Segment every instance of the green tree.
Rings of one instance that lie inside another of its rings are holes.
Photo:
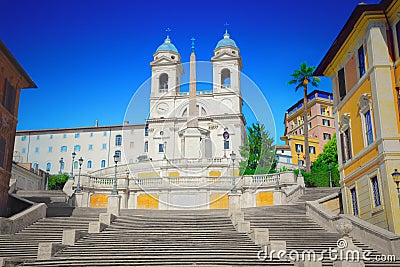
[[[274,146],[272,145],[274,141],[266,130],[264,125],[257,123],[256,124],[252,123],[251,127],[247,127],[247,131],[248,135],[244,142],[243,146],[240,147],[240,152],[242,159],[239,166],[241,175],[256,174],[264,174],[269,172],[272,165],[274,161]]]
[[[49,180],[48,185],[48,189],[51,190],[62,190],[64,186],[64,185],[67,181],[69,179],[69,175],[67,174],[58,174],[56,175],[52,175]]]
[[[331,165],[331,171],[333,186],[339,186],[340,175],[338,169],[338,155],[336,141],[336,134],[324,147],[323,153],[319,154],[311,169],[311,172],[304,173],[305,182],[307,186],[328,187],[329,185],[329,173],[328,166]]]
[[[306,171],[309,172],[310,170],[310,160],[309,151],[308,128],[308,110],[307,105],[308,85],[311,81],[311,86],[318,87],[320,80],[318,77],[313,76],[315,66],[307,66],[305,62],[300,64],[300,69],[295,71],[291,74],[292,78],[288,83],[289,85],[294,84],[296,85],[295,91],[303,87],[303,104],[304,110],[303,114],[304,118],[303,128],[304,138],[304,147],[306,167]]]

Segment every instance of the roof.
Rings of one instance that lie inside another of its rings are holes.
[[[115,130],[119,130],[131,128],[145,128],[146,124],[126,124],[122,125],[118,125],[100,126],[87,126],[83,127],[63,128],[46,129],[28,130],[17,130],[16,133],[17,136],[30,134],[35,135],[35,134],[52,133],[76,132],[93,131]]]
[[[165,40],[163,44],[162,44],[157,48],[156,52],[163,51],[171,51],[177,53],[178,53],[178,51],[176,47],[172,44],[170,39],[168,35],[167,38]]]
[[[37,86],[30,77],[25,71],[12,54],[8,49],[4,43],[0,39],[0,50],[6,57],[10,62],[16,69],[24,78],[28,84],[27,87],[23,87],[26,88],[37,88]]]
[[[228,32],[226,31],[224,35],[224,38],[220,40],[217,44],[215,49],[217,49],[221,47],[231,47],[238,48],[234,40],[230,38],[230,36]]]
[[[384,14],[384,12],[392,2],[397,0],[383,0],[378,4],[358,4],[352,13],[342,29],[329,49],[318,66],[317,67],[314,72],[314,75],[319,76],[323,76],[325,71],[348,37],[354,28],[355,25],[362,15],[366,12],[371,12],[377,14]]]
[[[313,97],[317,92],[318,94],[318,98],[323,98],[328,99],[332,101],[333,101],[333,94],[325,91],[318,90],[314,90],[306,96],[309,101],[315,98]],[[295,108],[298,107],[299,104],[303,104],[303,98],[297,102],[297,103],[293,105],[289,108],[288,107],[287,112],[289,112]],[[327,98],[328,97],[330,98]]]

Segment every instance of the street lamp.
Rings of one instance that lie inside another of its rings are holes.
[[[396,168],[392,174],[393,180],[395,181],[397,190],[398,192],[399,204],[400,202],[400,171],[399,173],[397,169]]]
[[[282,189],[281,188],[280,183],[280,174],[278,170],[278,165],[279,157],[276,153],[275,155],[276,167],[276,172],[277,176],[275,189],[278,190]]]
[[[167,142],[164,142],[163,147],[164,156],[163,159],[166,160],[166,148]]]
[[[60,174],[62,174],[62,172],[64,161],[62,156],[59,161],[60,165],[59,175]]]
[[[332,180],[332,170],[330,162],[328,165],[329,177],[329,186],[332,187],[333,187]]]
[[[74,192],[79,193],[82,191],[81,188],[80,182],[81,168],[82,165],[84,160],[83,159],[81,156],[78,161],[79,163],[78,181],[76,191]]]
[[[230,155],[230,159],[231,157],[233,167],[233,171],[232,176],[233,174],[233,184],[231,192],[233,193],[237,193],[236,183],[235,170],[234,162],[236,158],[236,155],[234,151],[233,150],[231,154]]]
[[[70,180],[71,178],[71,180],[74,179],[73,173],[74,161],[76,154],[74,151],[72,154],[71,172]]]
[[[115,153],[113,157],[114,158],[115,168],[114,179],[113,188],[111,194],[112,195],[118,195],[117,186],[117,164],[120,160],[120,155],[117,153]]]

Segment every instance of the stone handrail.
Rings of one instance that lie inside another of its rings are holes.
[[[332,212],[321,205],[320,202],[328,199],[335,195],[335,193],[322,199],[315,201],[306,201],[306,209],[307,215],[327,230],[332,232],[336,232],[335,224],[339,219],[344,218],[350,220],[353,226],[353,230],[350,232],[350,236],[358,240],[387,255],[395,255],[398,259],[400,256],[400,236],[379,227],[371,224],[352,215],[348,214],[341,214],[337,215]]]
[[[43,203],[38,203],[40,204],[35,204],[27,209],[9,218],[5,218],[1,217],[0,220],[0,234],[13,234],[22,230],[28,226],[34,223],[40,219],[46,217],[46,212],[47,206]]]
[[[296,200],[301,196],[304,194],[304,190],[305,190],[303,186],[301,185],[297,185],[292,187],[288,189],[290,190],[285,191],[286,198],[286,202],[288,203],[292,202]]]

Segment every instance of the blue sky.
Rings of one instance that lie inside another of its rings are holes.
[[[23,90],[21,94],[18,129],[38,129],[95,125],[94,120],[99,120],[100,125],[119,124],[123,122],[125,111],[136,89],[151,76],[151,70],[149,64],[156,49],[164,40],[166,27],[171,28],[170,37],[180,52],[183,63],[189,60],[192,35],[196,38],[196,50],[197,60],[209,61],[213,54],[213,50],[225,31],[224,23],[229,22],[229,32],[240,48],[243,61],[243,72],[258,85],[264,94],[271,108],[275,120],[278,137],[284,133],[283,120],[285,111],[302,97],[302,92],[294,92],[294,87],[286,85],[291,73],[304,61],[311,65],[318,65],[356,5],[359,0],[245,1],[160,1],[100,0],[0,0],[2,13],[0,20],[2,27],[0,37],[38,86],[38,89]],[[331,79],[323,79],[319,89],[331,91]],[[370,0],[366,3],[378,3]]]

